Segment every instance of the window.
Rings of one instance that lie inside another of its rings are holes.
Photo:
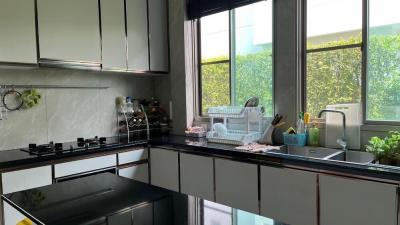
[[[369,0],[369,21],[368,34],[367,73],[366,102],[366,116],[367,120],[384,121],[400,121],[400,15],[398,12],[400,5],[400,0]]]
[[[307,32],[306,89],[306,111],[310,112],[312,116],[316,116],[320,110],[327,108],[327,106],[332,105],[348,103],[361,103],[361,96],[362,52],[362,0],[307,0]]]
[[[203,215],[202,221],[203,221],[202,225],[217,225],[215,224],[222,225],[285,225],[271,219],[254,214],[219,204],[210,201],[202,200],[202,217]]]
[[[257,96],[260,98],[260,105],[264,106],[266,111],[265,116],[272,116],[273,112],[273,79],[272,28],[272,0],[259,2],[231,10],[204,17],[200,19],[200,74],[200,115],[206,115],[209,107],[227,105],[242,106],[250,97]]]

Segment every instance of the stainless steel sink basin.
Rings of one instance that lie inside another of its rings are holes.
[[[373,163],[375,159],[374,155],[370,153],[366,152],[358,151],[348,151],[346,156],[345,152],[341,152],[341,153],[336,155],[329,158],[327,159],[331,160],[342,161],[356,163],[360,164],[364,164]]]
[[[329,159],[334,157],[337,155],[341,154],[343,151],[335,149],[326,148],[318,147],[314,147],[306,146],[302,147],[290,146],[285,146],[287,147],[277,150],[271,150],[267,152],[273,153],[286,154],[298,156],[299,156],[322,159]]]

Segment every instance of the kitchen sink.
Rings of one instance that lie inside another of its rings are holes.
[[[343,151],[336,149],[327,148],[319,147],[304,146],[304,147],[291,146],[287,146],[283,148],[278,150],[271,150],[267,152],[271,153],[286,154],[291,155],[307,157],[313,158],[324,159],[329,159],[341,154]]]
[[[327,159],[331,160],[342,161],[356,163],[360,164],[364,164],[373,163],[375,159],[374,155],[368,152],[356,151],[350,151],[350,149],[347,153],[347,157],[345,153],[346,152],[340,152],[340,154],[335,155]]]
[[[357,151],[350,151],[352,150],[347,151],[347,158],[345,153],[343,150],[330,148],[316,147],[306,146],[302,147],[294,146],[286,146],[280,149],[273,150],[267,151],[270,153],[284,154],[298,156],[321,159],[337,161],[354,163],[361,164],[366,164],[373,163],[375,159],[373,154],[367,152]]]

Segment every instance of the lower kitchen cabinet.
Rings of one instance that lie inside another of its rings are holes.
[[[179,167],[178,152],[171,150],[155,148],[150,148],[150,170],[151,184],[157,186],[178,192],[179,192]]]
[[[181,153],[180,156],[180,173],[181,191],[182,193],[208,200],[214,200],[214,172],[213,157],[208,157],[200,156],[191,154]]]
[[[3,194],[26,190],[52,184],[52,171],[51,166],[44,166],[35,168],[9,172],[1,174],[2,182],[2,188]],[[8,204],[3,201],[3,206],[4,210],[3,214],[4,218],[4,225],[15,225],[26,217],[24,216]]]
[[[154,222],[153,225],[174,225],[174,219],[173,202],[172,198],[168,197],[157,201],[153,203]]]
[[[154,221],[153,214],[153,206],[152,204],[149,204],[136,208],[133,209],[132,214],[133,225],[153,225],[153,219]],[[120,225],[118,224],[117,224],[115,225]]]
[[[398,208],[397,204],[398,200],[397,192],[398,186],[396,185],[370,181],[326,175],[320,175],[319,181],[320,193],[320,225],[375,225],[379,224],[384,225],[397,225],[397,214]]]
[[[216,202],[239,209],[257,214],[259,213],[258,200],[258,165],[222,159],[215,159],[215,174]]]
[[[310,172],[303,171],[285,168],[278,168],[265,166],[261,166],[260,171],[260,214],[265,217],[272,218],[281,222],[292,225],[318,225],[317,206],[317,174]]]
[[[135,165],[130,167],[124,168],[119,169],[119,176],[126,177],[124,178],[129,178],[135,180],[146,183],[149,183],[148,164],[146,163],[142,163],[144,164]]]
[[[108,225],[132,225],[132,210],[129,210],[122,212],[108,217]]]

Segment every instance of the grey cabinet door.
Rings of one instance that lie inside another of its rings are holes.
[[[35,20],[35,13],[34,0],[0,0],[0,61],[5,62],[32,63],[37,63],[36,41]]]
[[[211,157],[200,156],[191,154],[180,153],[180,170],[181,192],[190,195],[213,201],[214,199],[214,171],[213,158]]]
[[[310,172],[284,168],[277,168],[265,166],[261,166],[260,171],[260,209],[261,215],[292,225],[318,225],[317,212],[317,174]]]
[[[148,164],[146,163],[142,164],[141,164],[125,168],[119,169],[119,176],[132,179],[135,180],[146,183],[149,183]]]
[[[179,171],[178,152],[171,150],[155,148],[150,148],[150,165],[151,171],[150,169],[151,184],[157,186],[178,192],[179,192]]]
[[[121,213],[115,214],[113,215],[108,217],[108,225],[132,225],[132,210],[128,210],[126,211]]]
[[[397,191],[398,185],[340,177],[325,175],[320,175],[319,181],[320,193],[320,213],[321,225],[375,225],[379,224],[384,225],[397,225],[397,210],[398,198]]]
[[[127,56],[125,28],[125,13],[124,0],[101,0],[101,15],[102,37],[102,63],[103,69],[114,70],[127,70]]]
[[[160,200],[153,203],[154,211],[154,225],[174,225],[173,208],[172,210],[173,206],[172,198],[167,198]]]
[[[128,52],[128,69],[138,71],[149,71],[149,58],[148,27],[147,0],[126,0],[126,6],[127,28]]]
[[[259,213],[258,200],[258,165],[222,159],[215,159],[215,175],[216,197],[216,202],[235,208],[258,214]]]
[[[134,208],[132,211],[132,215],[133,225],[153,225],[153,206],[152,204],[148,204],[137,208]]]
[[[149,10],[149,36],[150,44],[149,42],[150,50],[150,70],[155,71],[169,71],[169,54],[168,31],[168,7],[167,0],[148,0]]]
[[[100,63],[101,59],[100,20],[98,0],[47,0],[37,0],[38,6],[38,18],[40,49],[40,57],[50,59],[79,61]]]

